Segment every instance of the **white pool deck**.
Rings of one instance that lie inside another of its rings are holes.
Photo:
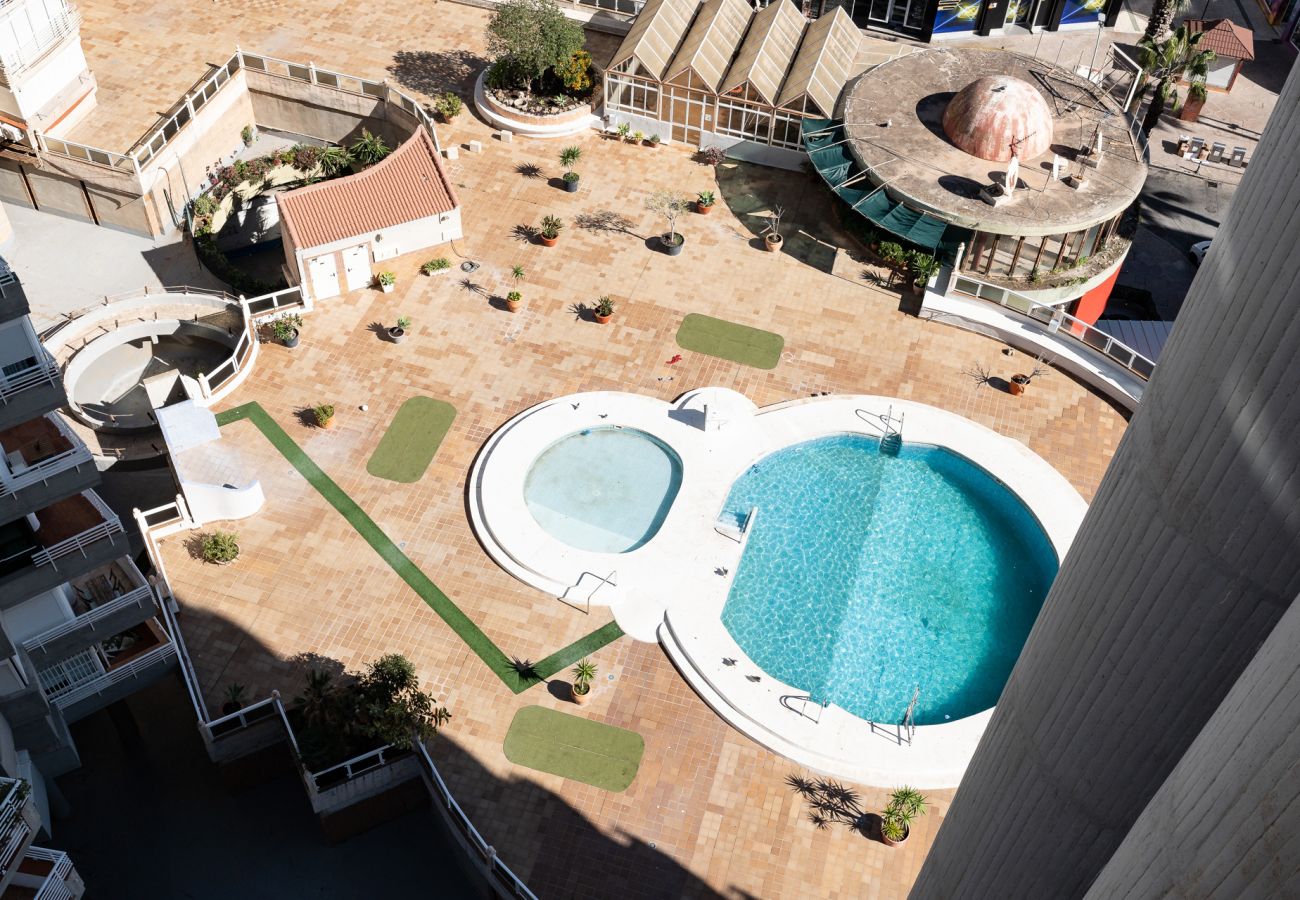
[[[947,447],[980,466],[1017,494],[1038,520],[1062,559],[1086,511],[1086,503],[1063,476],[1021,443],[947,411],[897,398],[857,395],[808,398],[759,409],[745,396],[725,388],[706,388],[686,393],[674,403],[622,392],[594,392],[557,398],[529,409],[510,420],[489,439],[471,471],[471,522],[493,560],[520,580],[580,609],[607,605],[622,629],[636,640],[660,641],[688,683],[729,723],[760,744],[814,770],[845,779],[879,785],[911,784],[932,789],[957,785],[991,716],[991,710],[950,723],[917,727],[909,745],[895,723],[869,723],[833,705],[821,710],[804,699],[807,693],[774,680],[751,661],[722,624],[721,615],[743,548],[744,535],[719,531],[716,523],[734,481],[758,460],[784,447],[832,434],[855,433],[880,437],[885,412],[903,417],[903,441]],[[641,430],[669,445],[682,460],[682,482],[676,499],[657,533],[644,546],[620,555],[573,549],[544,531],[531,516],[524,501],[524,482],[535,457],[559,439],[584,429],[613,426]]]

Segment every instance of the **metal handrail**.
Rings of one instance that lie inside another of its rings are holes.
[[[510,889],[513,896],[536,900],[536,896],[518,876],[498,857],[495,849],[486,842],[452,795],[423,743],[418,741],[415,746],[417,759],[422,765],[430,779],[430,784],[443,807],[450,815],[453,823],[469,841],[492,872],[502,879]]]
[[[20,473],[7,473],[7,468],[0,468],[0,498],[39,482],[45,482],[56,474],[92,461],[93,456],[88,448],[83,444],[79,444],[71,449],[49,457],[29,466]]]
[[[24,857],[46,861],[52,864],[40,888],[34,896],[33,900],[70,900],[75,894],[66,883],[73,873],[74,866],[68,854],[62,851],[30,846],[25,853]]]
[[[48,56],[70,35],[76,32],[81,22],[80,11],[70,3],[65,3],[59,14],[47,20],[40,30],[33,33],[32,39],[20,45],[9,48],[0,59],[0,85],[10,87],[10,78],[31,69]]]
[[[60,692],[55,692],[46,696],[61,710],[91,696],[101,693],[107,688],[120,682],[138,677],[139,673],[156,663],[176,653],[176,647],[173,641],[169,641],[118,667],[113,668],[106,672],[72,685]]]
[[[1048,334],[1069,337],[1095,352],[1102,354],[1144,381],[1149,379],[1156,366],[1155,362],[1121,341],[1055,306],[1046,304],[1007,288],[985,282],[964,272],[958,272],[953,275],[954,281],[968,281],[999,293],[998,297],[988,297],[956,289],[960,294],[997,305],[1043,326]],[[1093,334],[1099,335],[1099,345],[1086,339]],[[1016,303],[1007,302],[1013,298],[1020,302]]]
[[[121,524],[115,515],[111,519],[46,548],[32,553],[32,565],[37,566],[53,564],[55,560],[76,552],[84,552],[89,545],[124,532]]]
[[[116,613],[139,603],[142,598],[152,594],[153,589],[147,584],[133,589],[110,601],[99,605],[85,613],[38,634],[23,641],[23,646],[29,653],[38,649],[43,650],[47,644],[75,633],[83,627],[88,627],[93,631],[97,623]]]
[[[6,402],[16,394],[42,384],[58,385],[59,381],[59,371],[57,363],[45,353],[46,358],[44,362],[25,370],[18,377],[4,376],[0,383],[0,402]]]
[[[345,782],[386,765],[385,753],[396,749],[392,744],[386,744],[380,747],[362,754],[318,772],[304,771],[312,786],[318,792],[334,785],[329,785],[325,788],[321,788],[320,781],[323,777],[342,769],[345,776],[341,781]]]
[[[30,796],[30,790],[22,796],[23,779],[1,779],[10,782],[9,788],[0,804],[0,830],[4,835],[4,844],[0,852],[0,876],[8,872],[32,829],[22,818],[22,807]]]

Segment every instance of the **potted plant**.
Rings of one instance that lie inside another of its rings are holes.
[[[404,316],[398,318],[395,326],[389,328],[387,332],[390,339],[393,343],[399,343],[404,339],[406,331],[411,326],[411,318]]]
[[[232,563],[239,556],[240,550],[237,540],[237,536],[234,532],[216,531],[203,537],[200,547],[201,556],[205,562],[220,565],[226,565]]]
[[[1033,379],[1043,374],[1046,370],[1041,366],[1035,365],[1028,375],[1020,373],[1013,375],[1008,385],[1008,392],[1015,396],[1023,394],[1025,388],[1031,383]]]
[[[444,122],[450,124],[462,110],[463,104],[458,95],[453,92],[448,91],[439,96],[434,102],[434,108]]]
[[[581,148],[574,146],[563,148],[558,159],[566,172],[562,176],[566,192],[577,192],[580,177],[578,173],[573,171],[573,167],[580,161],[582,154]]]
[[[765,249],[769,252],[778,252],[782,246],[783,238],[779,231],[781,219],[784,213],[783,207],[777,206],[770,217],[768,226],[763,232]]]
[[[919,295],[924,292],[925,287],[940,268],[940,263],[934,256],[918,251],[913,251],[907,255],[907,264],[912,276],[912,286],[915,293]]]
[[[611,300],[608,296],[602,296],[598,299],[594,309],[594,316],[596,321],[600,324],[607,324],[610,320],[613,314],[614,306]]]
[[[651,148],[655,148],[659,147],[661,143],[661,137],[657,134],[652,134],[648,139],[648,144]]]
[[[666,255],[673,256],[679,255],[684,245],[684,236],[675,231],[675,221],[692,203],[687,197],[670,190],[662,190],[654,193],[645,200],[645,208],[664,217],[667,221],[669,227],[668,232],[658,237]]]
[[[394,290],[396,278],[395,273],[388,271],[381,271],[377,276],[377,281],[381,289],[385,293],[390,293]]]
[[[715,203],[715,194],[711,191],[702,191],[698,193],[695,205],[698,213],[706,215],[710,213]]]
[[[915,789],[904,786],[893,791],[890,796],[890,801],[881,815],[881,834],[882,842],[891,847],[900,846],[906,841],[910,833],[910,823],[926,812],[926,798]]]
[[[511,290],[506,297],[507,308],[511,312],[517,312],[521,305],[522,301],[522,294],[517,290]],[[511,278],[516,285],[522,281],[525,275],[524,269],[517,265],[512,267],[511,272]]]
[[[590,694],[593,681],[597,673],[597,668],[589,659],[585,658],[577,663],[573,670],[574,681],[571,688],[573,703],[583,706]]]
[[[335,412],[335,407],[330,404],[321,404],[313,407],[312,412],[314,418],[318,426],[325,429],[329,429],[333,427]]]
[[[631,142],[635,145],[643,144],[645,137],[644,133],[638,130],[633,132],[631,136]]]
[[[286,348],[295,348],[299,343],[302,320],[298,314],[291,314],[275,320],[271,324],[271,329],[274,337],[282,343]]]
[[[225,695],[225,700],[222,706],[222,715],[230,715],[237,712],[242,709],[245,703],[245,687],[237,683],[233,683],[227,687]]]
[[[540,229],[538,233],[539,239],[543,246],[552,247],[557,243],[559,234],[564,226],[563,221],[554,215],[549,215],[543,218]]]
[[[624,122],[619,124],[616,128],[616,133],[619,139],[623,140],[627,140],[630,134],[631,129],[628,123]]]
[[[901,245],[896,242],[890,241],[884,241],[879,243],[878,248],[878,253],[882,261],[891,266],[897,266],[904,261],[906,252]]]
[[[441,273],[446,272],[450,270],[450,261],[444,257],[441,257],[429,260],[422,264],[420,270],[424,275],[431,276]]]

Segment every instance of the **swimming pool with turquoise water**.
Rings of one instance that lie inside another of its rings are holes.
[[[759,510],[722,614],[723,624],[747,655],[770,676],[868,720],[897,723],[919,687],[915,720],[918,725],[943,724],[993,707],[1022,648],[1058,567],[1057,555],[1038,521],[1014,493],[975,464],[945,448],[905,443],[897,457],[882,455],[878,438],[845,434],[816,439],[780,450],[759,461],[733,484],[722,517],[741,522],[755,506]]]

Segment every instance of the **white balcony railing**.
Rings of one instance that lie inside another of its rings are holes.
[[[31,465],[16,473],[10,471],[8,464],[0,463],[0,498],[35,484],[43,482],[69,469],[75,468],[92,461],[93,457],[87,446],[64,425],[57,414],[47,414],[46,418],[53,423],[58,431],[74,445],[71,449],[51,456]]]
[[[33,846],[25,852],[25,858],[38,860],[50,863],[51,867],[34,895],[32,900],[69,900],[81,896],[82,886],[71,859],[66,852]]]
[[[85,491],[83,494],[101,515],[102,519],[101,523],[48,547],[43,548],[32,554],[32,562],[34,566],[53,564],[55,560],[73,553],[83,552],[92,544],[123,532],[120,520],[93,491]]]
[[[31,820],[32,814],[29,810],[30,787],[23,779],[0,779],[0,789],[3,793],[3,798],[0,802],[0,878],[8,873],[21,856],[35,830]]]
[[[63,8],[37,27],[31,39],[0,52],[0,85],[11,88],[13,79],[29,70],[61,45],[68,38],[77,34],[81,20],[80,12],[71,3],[65,3]]]
[[[8,403],[19,393],[37,387],[59,384],[59,370],[55,361],[44,354],[42,349],[43,361],[38,364],[11,376],[0,376],[0,403]]]
[[[61,711],[83,700],[101,693],[115,685],[135,679],[154,666],[175,656],[176,650],[173,641],[168,641],[121,665],[81,681],[74,682],[47,696]]]
[[[29,653],[38,650],[42,650],[49,644],[74,634],[84,628],[94,631],[97,624],[111,617],[121,611],[140,604],[143,600],[151,595],[153,590],[148,584],[134,589],[111,601],[96,606],[87,612],[25,640],[22,645]]]

